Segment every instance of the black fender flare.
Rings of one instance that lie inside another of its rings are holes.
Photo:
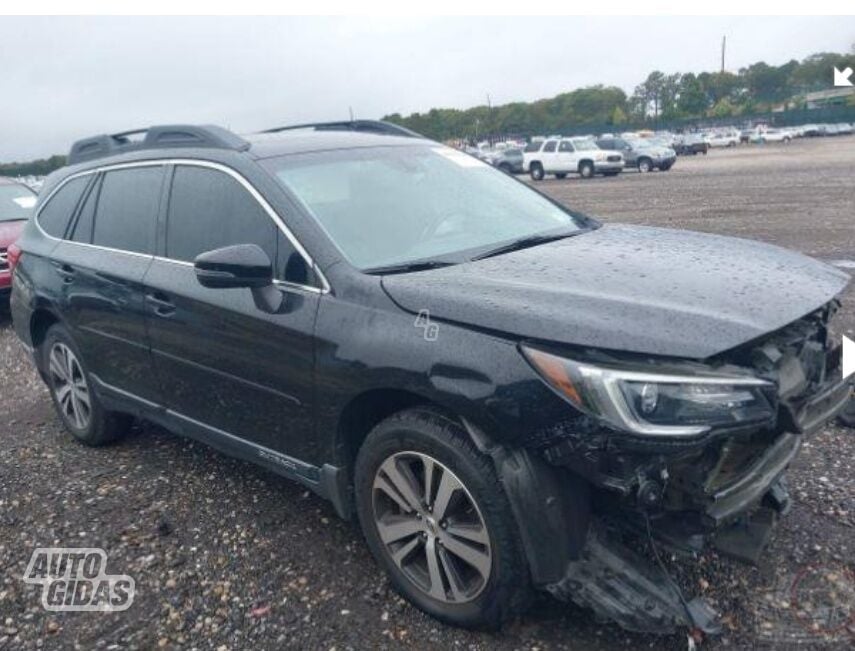
[[[485,433],[467,420],[463,419],[464,428],[479,451],[491,458],[511,506],[529,566],[532,582],[538,587],[561,580],[570,562],[578,559],[586,540],[591,517],[590,484],[580,477],[551,465],[531,451],[524,448],[512,448],[495,442]]]

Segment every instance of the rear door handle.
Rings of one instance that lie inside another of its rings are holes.
[[[154,313],[162,317],[169,317],[173,315],[175,311],[175,306],[169,298],[161,292],[158,291],[146,293],[145,300],[152,308]]]
[[[62,282],[67,284],[72,282],[74,278],[75,274],[74,268],[67,264],[55,262],[54,263],[55,270],[62,279]]]

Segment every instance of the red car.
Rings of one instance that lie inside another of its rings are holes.
[[[0,302],[7,302],[11,289],[11,272],[8,257],[8,248],[19,236],[30,215],[36,200],[36,194],[25,185],[11,180],[0,178]]]

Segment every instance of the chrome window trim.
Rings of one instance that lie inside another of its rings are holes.
[[[260,205],[278,228],[282,232],[321,281],[322,287],[318,287],[274,279],[275,285],[287,288],[300,289],[321,294],[329,293],[331,288],[324,274],[315,264],[313,259],[276,212],[252,184],[236,170],[221,163],[198,159],[171,158],[169,159],[154,159],[105,165],[75,173],[62,180],[45,198],[32,217],[39,232],[48,239],[70,244],[166,261],[176,264],[194,266],[190,262],[178,260],[150,254],[145,254],[88,243],[78,242],[52,236],[43,229],[38,220],[40,213],[53,197],[67,182],[80,177],[114,170],[149,166],[186,165],[214,169],[225,173],[238,181]]]

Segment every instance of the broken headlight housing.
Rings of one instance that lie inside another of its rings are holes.
[[[693,436],[703,434],[716,427],[733,427],[771,420],[775,413],[773,398],[775,386],[770,382],[751,376],[705,374],[677,374],[659,370],[643,371],[602,366],[561,357],[522,345],[522,352],[539,375],[557,392],[582,412],[601,420],[620,430],[648,436]]]

